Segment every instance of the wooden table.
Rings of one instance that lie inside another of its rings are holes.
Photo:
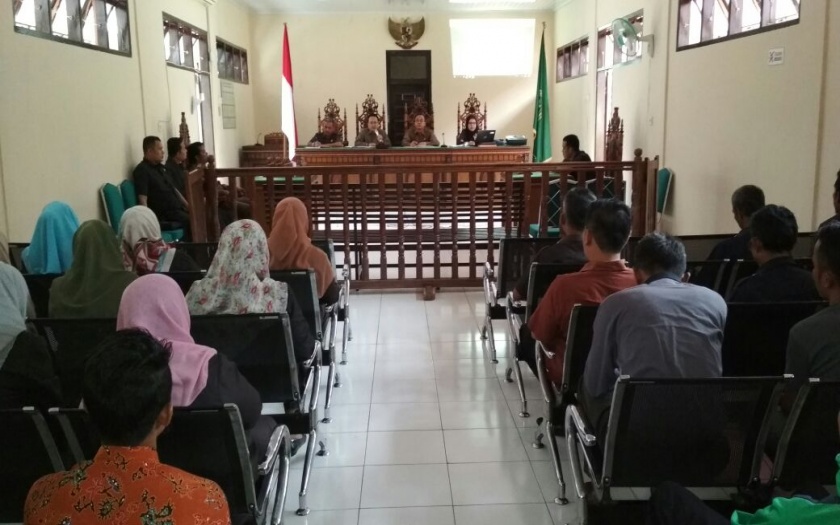
[[[321,148],[297,148],[295,160],[299,166],[352,166],[375,165],[409,165],[472,164],[516,164],[529,162],[531,153],[529,147],[491,146],[482,146],[478,147],[397,147],[386,149],[378,149],[367,147]]]

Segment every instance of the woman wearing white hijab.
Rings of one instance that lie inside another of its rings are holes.
[[[40,337],[27,331],[25,323],[29,294],[24,278],[17,269],[5,263],[0,262],[0,409],[19,408],[26,406],[35,406],[44,410],[60,404],[61,398],[59,382],[54,370],[53,357],[44,340]]]
[[[165,273],[171,271],[196,271],[200,270],[197,264],[186,254],[178,250],[176,246],[166,243],[163,239],[158,219],[150,208],[143,206],[135,206],[125,211],[120,221],[120,237],[124,267],[142,276],[151,273]]]

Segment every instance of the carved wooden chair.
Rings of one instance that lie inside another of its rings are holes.
[[[368,118],[372,115],[376,115],[380,121],[380,128],[383,133],[387,135],[387,124],[385,107],[383,107],[380,115],[379,110],[379,103],[373,98],[372,94],[368,94],[366,98],[362,104],[361,113],[360,113],[358,104],[356,104],[356,131],[357,135],[367,127]]]
[[[323,117],[322,119],[320,107],[318,110],[318,131],[322,133],[324,121],[331,120],[335,122],[336,126],[336,131],[339,135],[344,145],[348,145],[347,137],[346,124],[347,119],[346,114],[346,107],[344,111],[344,117],[341,116],[341,108],[336,104],[334,99],[330,98],[323,109]]]
[[[476,97],[474,93],[470,93],[468,97],[463,104],[463,112],[459,104],[457,108],[457,134],[460,135],[461,131],[467,127],[467,121],[469,117],[475,117],[477,122],[477,130],[487,129],[487,108],[486,103],[482,111],[482,104]]]
[[[430,129],[434,129],[434,114],[431,105],[425,101],[422,97],[416,97],[409,106],[408,102],[404,104],[404,128],[406,132],[414,124],[414,120],[417,116],[422,114],[425,118],[426,122],[426,127]]]
[[[621,162],[623,153],[624,125],[623,120],[619,115],[619,108],[615,107],[611,118],[608,124],[605,140],[605,158],[606,162],[615,161]]]

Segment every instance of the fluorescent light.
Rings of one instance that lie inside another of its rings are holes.
[[[497,4],[501,3],[510,4],[526,4],[535,3],[537,0],[504,0],[503,2],[498,0],[449,0],[449,3],[456,4]]]

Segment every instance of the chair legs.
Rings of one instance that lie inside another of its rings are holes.
[[[346,366],[347,362],[347,350],[348,342],[352,340],[352,331],[350,321],[349,305],[345,305],[344,310],[343,332],[342,343],[342,357],[341,364]]]
[[[569,501],[566,496],[566,487],[559,452],[556,435],[556,428],[554,423],[547,417],[544,423],[544,435],[547,437],[553,465],[559,486],[559,496],[554,500],[557,505],[567,505]]]
[[[521,411],[519,414],[520,417],[525,418],[530,417],[528,410],[528,405],[525,392],[524,382],[519,360],[514,357],[512,361],[512,366],[519,393],[521,405]],[[510,382],[510,368],[506,372],[506,381]]]
[[[341,386],[336,366],[337,360],[337,352],[335,342],[335,335],[337,324],[337,312],[333,311],[330,320],[329,338],[327,341],[330,357],[330,361],[328,374],[326,396],[325,395],[324,418],[320,421],[323,423],[328,423],[331,421],[330,414],[330,410],[333,394],[333,389]]]
[[[333,393],[336,377],[336,365],[335,361],[332,361],[329,366],[325,399],[324,416],[321,421],[321,422],[326,424],[331,422],[330,411]]]
[[[304,467],[299,495],[299,507],[296,513],[299,516],[307,516],[310,512],[307,503],[307,497],[314,453],[315,444],[317,437],[316,429],[312,429],[308,435],[308,439]]]
[[[486,314],[484,326],[482,328],[482,339],[486,341],[486,344],[489,348],[490,357],[492,363],[498,363],[497,350],[496,351],[494,331],[492,324],[492,320],[490,316]]]

